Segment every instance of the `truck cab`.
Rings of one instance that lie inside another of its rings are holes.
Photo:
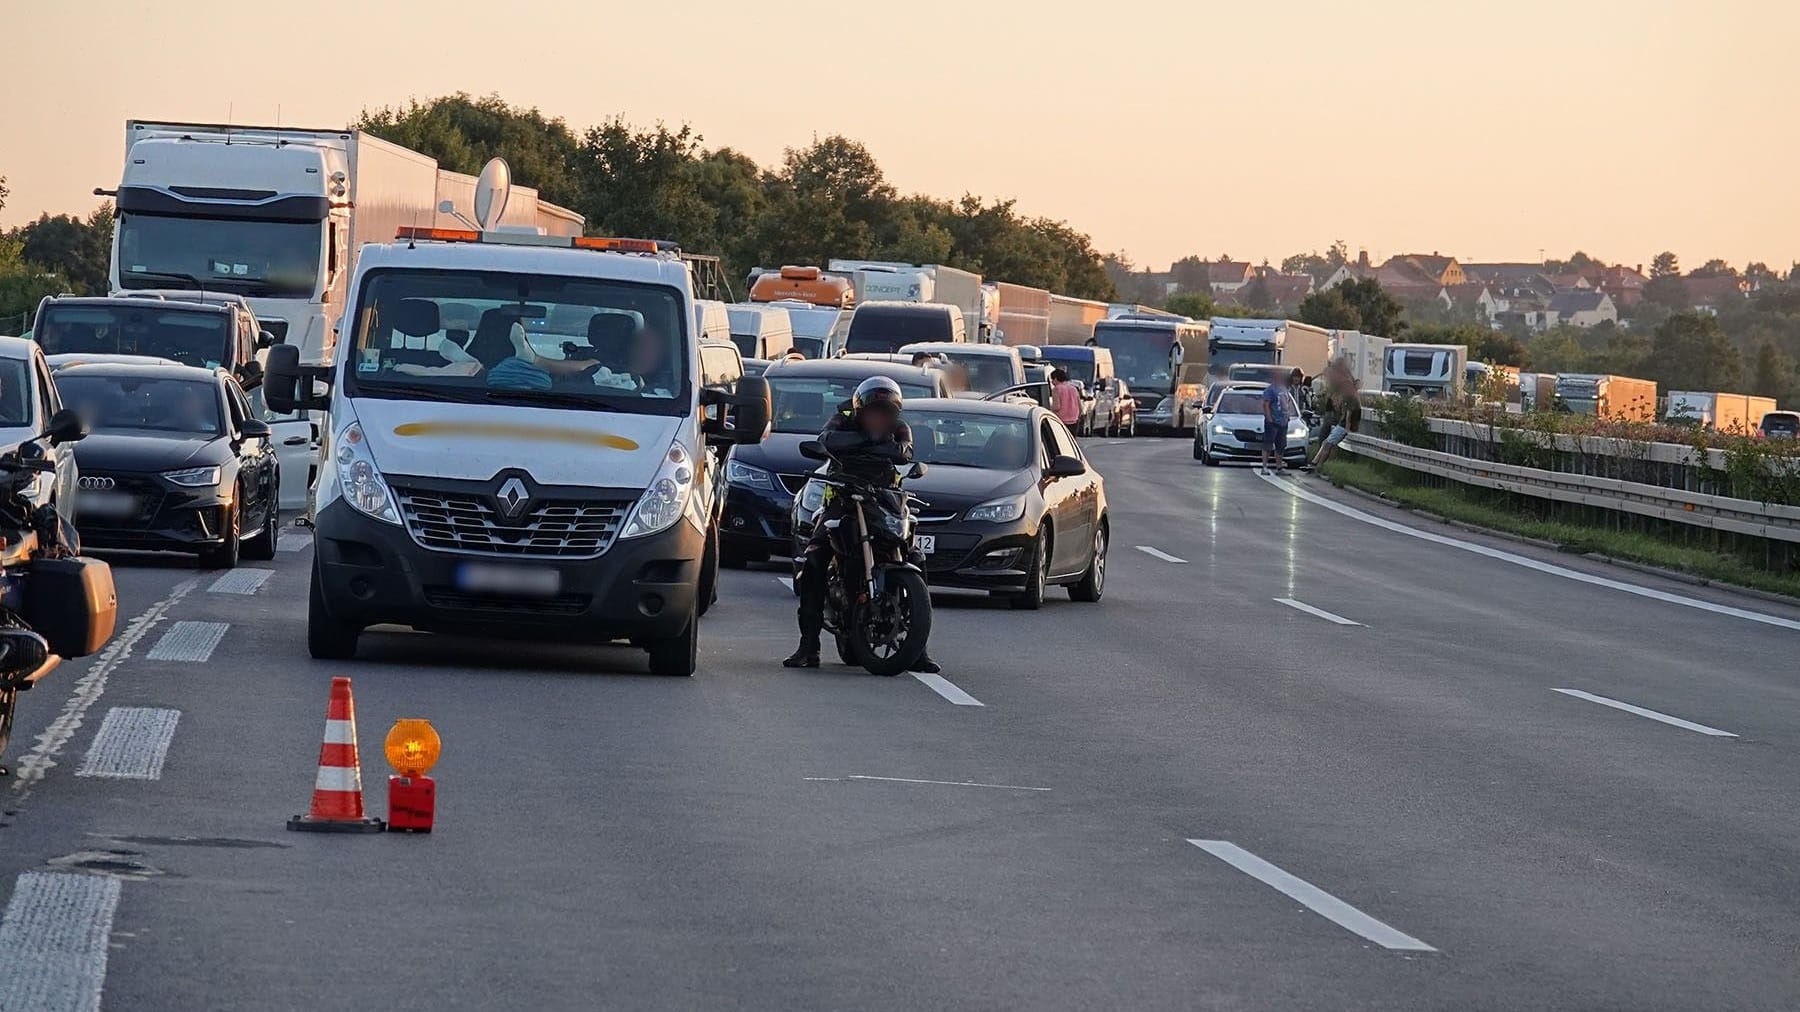
[[[717,448],[760,441],[768,428],[768,386],[758,378],[736,378],[734,390],[706,384],[689,269],[677,255],[648,240],[574,238],[486,231],[405,228],[399,242],[364,246],[350,287],[337,363],[302,367],[298,349],[286,344],[271,350],[266,392],[274,410],[327,409],[331,421],[314,501],[316,534],[308,622],[308,650],[321,659],[351,657],[365,627],[396,623],[416,630],[596,642],[626,639],[648,651],[651,672],[685,677],[694,671],[708,547],[716,545]]]

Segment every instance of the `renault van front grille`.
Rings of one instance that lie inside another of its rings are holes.
[[[591,558],[603,554],[610,546],[632,504],[623,500],[536,499],[516,522],[504,519],[494,505],[480,498],[405,488],[395,488],[407,530],[416,543],[427,549],[523,557]]]

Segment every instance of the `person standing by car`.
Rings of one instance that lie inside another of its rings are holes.
[[[1079,431],[1082,412],[1080,391],[1070,379],[1067,372],[1060,367],[1051,372],[1051,380],[1054,409],[1059,419],[1073,431]]]
[[[1273,476],[1275,466],[1282,464],[1286,449],[1286,438],[1288,423],[1288,398],[1285,376],[1277,373],[1261,392],[1263,421],[1260,474]]]
[[[1361,405],[1354,382],[1343,360],[1337,360],[1329,366],[1325,375],[1326,383],[1323,399],[1323,411],[1326,434],[1321,446],[1310,465],[1314,471],[1329,459],[1337,445],[1360,424]]]

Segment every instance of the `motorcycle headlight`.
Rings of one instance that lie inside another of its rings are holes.
[[[1212,425],[1212,432],[1216,435],[1229,435],[1232,431],[1230,427],[1224,424],[1220,423]]]
[[[679,442],[673,442],[656,475],[635,506],[619,537],[628,538],[654,534],[669,529],[684,513],[692,496],[695,474],[690,452]]]
[[[773,490],[773,476],[769,471],[731,459],[727,464],[725,474],[727,483],[747,487],[768,490]]]
[[[186,487],[195,487],[214,486],[219,484],[222,469],[218,466],[204,466],[163,472],[162,477],[167,481]]]
[[[814,513],[823,508],[825,497],[825,487],[818,482],[809,480],[802,490],[798,499],[800,509],[807,514]]]
[[[401,521],[394,498],[376,466],[359,423],[353,421],[340,432],[335,442],[334,458],[342,496],[357,510],[377,520],[398,525]]]
[[[973,521],[985,521],[997,523],[1009,523],[1017,520],[1022,516],[1024,507],[1023,496],[990,501],[971,508],[966,515],[966,519]]]

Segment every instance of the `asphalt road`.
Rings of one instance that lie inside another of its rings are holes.
[[[641,653],[375,633],[354,663],[311,662],[303,642],[308,553],[303,537],[232,589],[180,562],[118,560],[122,629],[110,653],[65,667],[24,699],[11,780],[0,793],[0,1009],[352,1008],[1139,1009],[1250,1008],[1792,1008],[1800,1004],[1800,612],[1437,526],[1298,479],[1197,466],[1181,440],[1090,443],[1113,505],[1114,550],[1105,601],[1017,613],[964,594],[939,598],[933,647],[950,685],[778,666],[793,640],[792,599],[773,568],[725,574],[721,604],[703,623],[701,674],[678,682],[644,675]],[[437,831],[429,836],[294,835],[282,826],[308,802],[330,676],[353,677],[370,808],[386,806],[380,740],[395,717],[428,716],[444,736]]]

